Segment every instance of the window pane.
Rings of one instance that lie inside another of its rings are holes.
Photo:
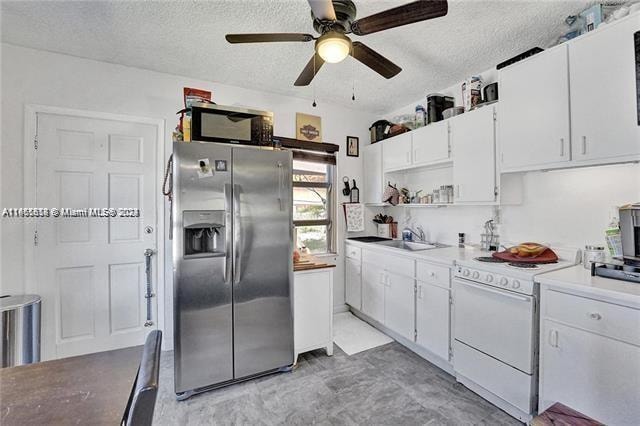
[[[327,243],[328,239],[327,232],[328,231],[327,226],[321,225],[323,226],[304,226],[296,227],[297,239],[297,247],[301,248],[306,247],[310,253],[326,253],[328,250]]]
[[[326,164],[303,161],[297,160],[293,160],[293,182],[327,182],[327,175],[328,167]]]
[[[293,218],[294,220],[304,220],[327,219],[327,188],[307,188],[293,187],[293,203],[294,207]]]

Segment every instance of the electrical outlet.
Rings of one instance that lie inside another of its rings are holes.
[[[495,224],[500,224],[501,222],[501,210],[499,206],[494,206],[493,209],[493,216],[492,218]]]

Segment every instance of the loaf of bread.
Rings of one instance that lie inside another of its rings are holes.
[[[527,243],[522,243],[509,249],[509,252],[514,255],[521,257],[534,257],[538,256],[548,249],[546,246],[537,243],[525,242]]]

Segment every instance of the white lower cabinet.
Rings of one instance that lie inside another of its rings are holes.
[[[540,338],[540,389],[539,412],[543,411],[555,403],[559,402],[603,423],[611,425],[636,425],[640,416],[640,310],[615,303],[597,300],[591,296],[576,295],[543,286],[542,295],[542,316]]]
[[[362,267],[362,312],[380,323],[384,323],[384,308],[385,286],[385,272],[383,268],[363,262]]]
[[[294,273],[293,299],[294,303],[294,331],[295,363],[299,354],[324,347],[328,355],[333,355],[333,268],[306,271],[298,271]]]
[[[640,417],[640,347],[605,337],[594,333],[547,320],[544,321],[545,337],[541,344],[543,353],[544,365],[542,372],[542,398],[540,402],[540,412],[557,402],[560,402],[601,422],[613,425],[627,425],[638,424]]]
[[[414,318],[414,308],[415,282],[414,278],[408,277],[394,273],[386,272],[384,305],[385,316],[384,325],[401,335],[407,339],[413,341],[415,328]]]
[[[346,303],[356,309],[361,310],[362,308],[362,288],[361,265],[360,260],[350,258],[346,258],[345,263],[345,299]]]
[[[393,255],[381,251],[362,249],[362,260],[361,267],[351,259],[346,258],[347,296],[347,303],[396,334],[413,343],[408,346],[419,353],[423,350],[449,364],[451,326],[450,321],[450,267],[443,265],[435,264],[407,257]],[[357,307],[358,298],[352,285],[360,275],[362,284],[361,297],[361,308]]]
[[[429,351],[445,360],[449,360],[450,330],[450,289],[418,281],[416,295],[416,343]]]

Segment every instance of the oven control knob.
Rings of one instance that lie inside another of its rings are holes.
[[[470,275],[470,271],[468,269],[464,269],[462,273],[464,275],[462,276],[468,277]]]
[[[485,278],[486,282],[490,283],[493,282],[494,278],[493,275],[489,274],[487,274]]]
[[[520,282],[518,280],[514,280],[512,284],[512,288],[516,289],[520,288]]]
[[[472,275],[473,280],[474,279],[478,279],[480,275],[478,271],[474,271]]]
[[[508,284],[508,279],[504,277],[502,279],[501,277],[500,284],[503,286],[507,286]]]

